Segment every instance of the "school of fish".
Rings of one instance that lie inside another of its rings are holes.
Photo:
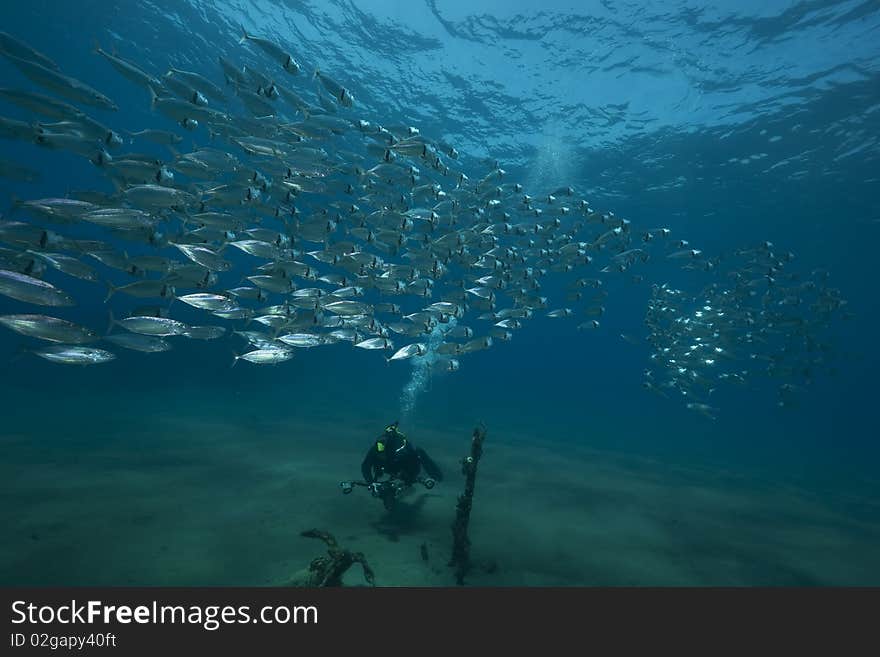
[[[766,244],[736,252],[734,260],[710,257],[664,227],[639,228],[610,211],[597,211],[568,184],[545,190],[524,190],[496,161],[469,175],[459,167],[456,147],[423,135],[416,127],[385,125],[358,115],[358,103],[348,88],[318,69],[308,75],[286,46],[243,31],[240,43],[252,63],[244,65],[219,57],[223,86],[198,73],[172,67],[161,75],[95,45],[95,55],[142,92],[157,118],[157,127],[121,133],[88,115],[92,108],[114,111],[118,105],[95,88],[64,73],[60,65],[15,37],[0,31],[0,54],[38,90],[0,88],[0,103],[28,113],[30,121],[0,116],[0,138],[77,154],[108,177],[115,192],[73,191],[63,197],[17,200],[9,216],[0,219],[0,294],[36,307],[65,308],[78,303],[65,289],[64,276],[89,282],[110,308],[121,295],[145,300],[125,318],[111,313],[108,333],[36,311],[0,316],[5,328],[49,344],[31,351],[54,363],[84,365],[111,362],[116,348],[148,353],[168,351],[177,340],[235,340],[235,361],[274,365],[292,359],[298,350],[344,343],[381,353],[388,362],[422,358],[431,348],[433,367],[456,372],[464,355],[506,342],[534,316],[573,319],[579,332],[598,329],[605,309],[605,278],[622,274],[639,283],[647,274],[630,272],[655,257],[712,278],[698,295],[655,283],[645,320],[652,352],[644,386],[664,396],[678,395],[689,408],[714,419],[717,411],[707,400],[722,381],[743,383],[756,364],[780,378],[779,403],[784,406],[829,356],[820,334],[847,303],[820,271],[805,280],[787,272],[793,255]],[[0,176],[23,183],[39,179],[39,173],[0,159]],[[551,275],[568,277],[566,298],[557,301],[544,297],[542,280]],[[189,324],[173,318],[174,303],[190,305],[204,315],[204,323]],[[166,146],[167,159],[126,151],[132,143]],[[184,133],[205,145],[180,153]]]

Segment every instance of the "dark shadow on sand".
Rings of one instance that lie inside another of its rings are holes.
[[[401,535],[418,533],[429,528],[429,521],[424,514],[424,507],[427,499],[434,496],[427,493],[420,493],[413,502],[406,499],[398,500],[395,505],[377,520],[369,524],[378,533],[386,537],[393,542],[398,542]]]

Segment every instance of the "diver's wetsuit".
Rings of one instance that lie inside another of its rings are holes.
[[[378,437],[366,455],[361,466],[363,480],[371,484],[384,474],[398,478],[408,485],[414,483],[423,467],[429,477],[437,481],[442,480],[442,473],[439,468],[422,449],[416,448],[408,442],[405,436],[396,430],[387,431]]]

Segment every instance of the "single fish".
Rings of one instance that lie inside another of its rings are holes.
[[[116,357],[113,353],[102,349],[88,347],[68,346],[62,346],[61,345],[33,351],[35,354],[51,362],[60,364],[79,365],[86,365],[106,363],[115,359]]]
[[[231,263],[222,259],[220,255],[211,249],[203,246],[178,244],[173,244],[177,249],[193,262],[212,272],[228,271],[231,267]]]
[[[0,138],[9,139],[28,140],[33,140],[37,134],[34,126],[25,122],[0,116]]]
[[[83,221],[110,228],[151,228],[156,224],[157,219],[145,211],[129,208],[99,208],[79,215]]]
[[[217,102],[223,102],[225,99],[225,93],[215,84],[201,75],[196,73],[171,67],[165,75],[166,78],[173,76],[182,80],[194,89],[200,92],[205,96]]]
[[[192,206],[196,204],[196,200],[193,195],[182,190],[155,184],[145,184],[129,187],[123,193],[123,197],[132,205],[154,209],[161,209]]]
[[[225,59],[222,56],[218,59],[224,74],[227,84],[232,84],[240,86],[247,84],[247,80],[244,75],[241,67],[234,64]]]
[[[83,344],[95,341],[99,338],[94,332],[89,329],[65,320],[42,315],[24,314],[0,316],[0,323],[10,329],[23,335],[48,341],[71,344]]]
[[[139,138],[148,140],[161,145],[172,146],[182,143],[183,139],[180,135],[168,131],[153,129],[145,129],[137,132],[128,132],[129,136],[133,138]]]
[[[208,340],[218,339],[224,336],[227,332],[226,328],[218,326],[191,326],[182,334],[183,336],[191,339]]]
[[[220,310],[231,310],[239,306],[237,303],[225,296],[211,293],[195,293],[177,297],[175,298],[196,308],[213,311]]]
[[[360,302],[343,300],[330,303],[323,305],[323,309],[338,315],[367,315],[372,314],[373,308],[368,304]]]
[[[272,349],[259,349],[251,351],[241,355],[235,355],[233,365],[240,360],[245,360],[252,363],[260,365],[270,364],[272,365],[289,360],[294,357],[294,349],[278,348]]]
[[[393,342],[387,338],[381,337],[374,338],[371,338],[358,342],[353,346],[367,350],[388,349],[393,349],[394,347]]]
[[[687,408],[696,412],[697,412],[711,420],[716,420],[718,409],[712,407],[704,403],[692,402],[686,404]]]
[[[118,325],[133,333],[162,337],[177,335],[183,335],[191,328],[182,322],[165,317],[147,316],[134,316],[128,317],[122,320],[115,320],[111,312],[110,319],[111,327]]]
[[[242,36],[238,43],[250,42],[257,46],[278,63],[289,73],[293,75],[299,74],[301,68],[297,61],[279,45],[269,40],[251,35],[250,36],[242,26]]]
[[[305,348],[310,348],[323,345],[325,343],[324,339],[320,336],[308,333],[293,333],[280,336],[276,339],[292,347]]]
[[[199,91],[191,87],[188,83],[183,80],[173,76],[168,76],[164,78],[164,84],[166,88],[183,100],[194,105],[203,107],[209,104],[208,99]]]
[[[226,114],[217,110],[176,97],[166,96],[160,96],[150,87],[151,97],[150,110],[157,111],[188,129],[197,128],[200,121],[207,124],[216,123],[222,124],[229,118]]]
[[[118,287],[108,283],[108,292],[105,299],[106,304],[118,291],[128,295],[141,298],[172,298],[175,294],[175,288],[164,281],[160,280],[144,280],[135,282]]]
[[[104,340],[112,343],[117,346],[136,351],[147,353],[154,353],[167,351],[172,348],[170,343],[160,337],[135,333],[119,333],[105,336]]]
[[[47,282],[18,272],[0,269],[0,293],[14,299],[37,305],[62,307],[77,305],[71,296]]]
[[[346,107],[353,107],[354,99],[350,91],[332,79],[320,72],[320,70],[316,69],[314,76],[335,99],[337,102]]]
[[[95,42],[94,48],[94,52],[102,56],[121,74],[126,78],[138,85],[151,90],[161,89],[163,83],[153,76],[147,73],[135,64],[120,57],[115,54],[111,54],[105,51],[101,48],[99,43]]]
[[[0,88],[0,98],[34,113],[47,117],[62,120],[73,120],[82,116],[83,112],[75,107],[51,97],[38,93],[6,88]]]
[[[110,99],[93,88],[74,78],[65,75],[55,70],[36,63],[19,58],[6,53],[6,57],[27,77],[37,84],[57,93],[69,100],[114,111],[118,110],[118,106]]]
[[[422,356],[426,353],[427,349],[425,345],[421,343],[414,343],[404,347],[395,352],[387,361],[396,360],[402,360]]]
[[[278,276],[266,275],[247,276],[248,280],[258,287],[268,291],[283,294],[293,292],[296,288],[295,283],[290,279]]]
[[[257,240],[236,240],[228,243],[229,246],[232,246],[250,255],[267,259],[277,259],[280,255],[280,248],[275,244]]]
[[[65,254],[33,251],[28,250],[27,253],[41,260],[53,268],[76,278],[92,282],[98,282],[98,276],[94,269],[74,257]]]
[[[52,59],[23,42],[5,32],[0,31],[0,52],[10,54],[16,57],[34,62],[52,70],[59,70],[59,66]]]

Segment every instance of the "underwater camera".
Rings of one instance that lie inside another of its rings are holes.
[[[362,481],[343,481],[339,483],[343,494],[349,494],[353,491],[355,486],[361,486],[369,489],[372,497],[381,499],[386,509],[390,509],[396,500],[411,486],[398,479],[390,479],[385,481],[369,483]],[[435,486],[435,480],[431,478],[421,478],[415,481],[429,490]]]

